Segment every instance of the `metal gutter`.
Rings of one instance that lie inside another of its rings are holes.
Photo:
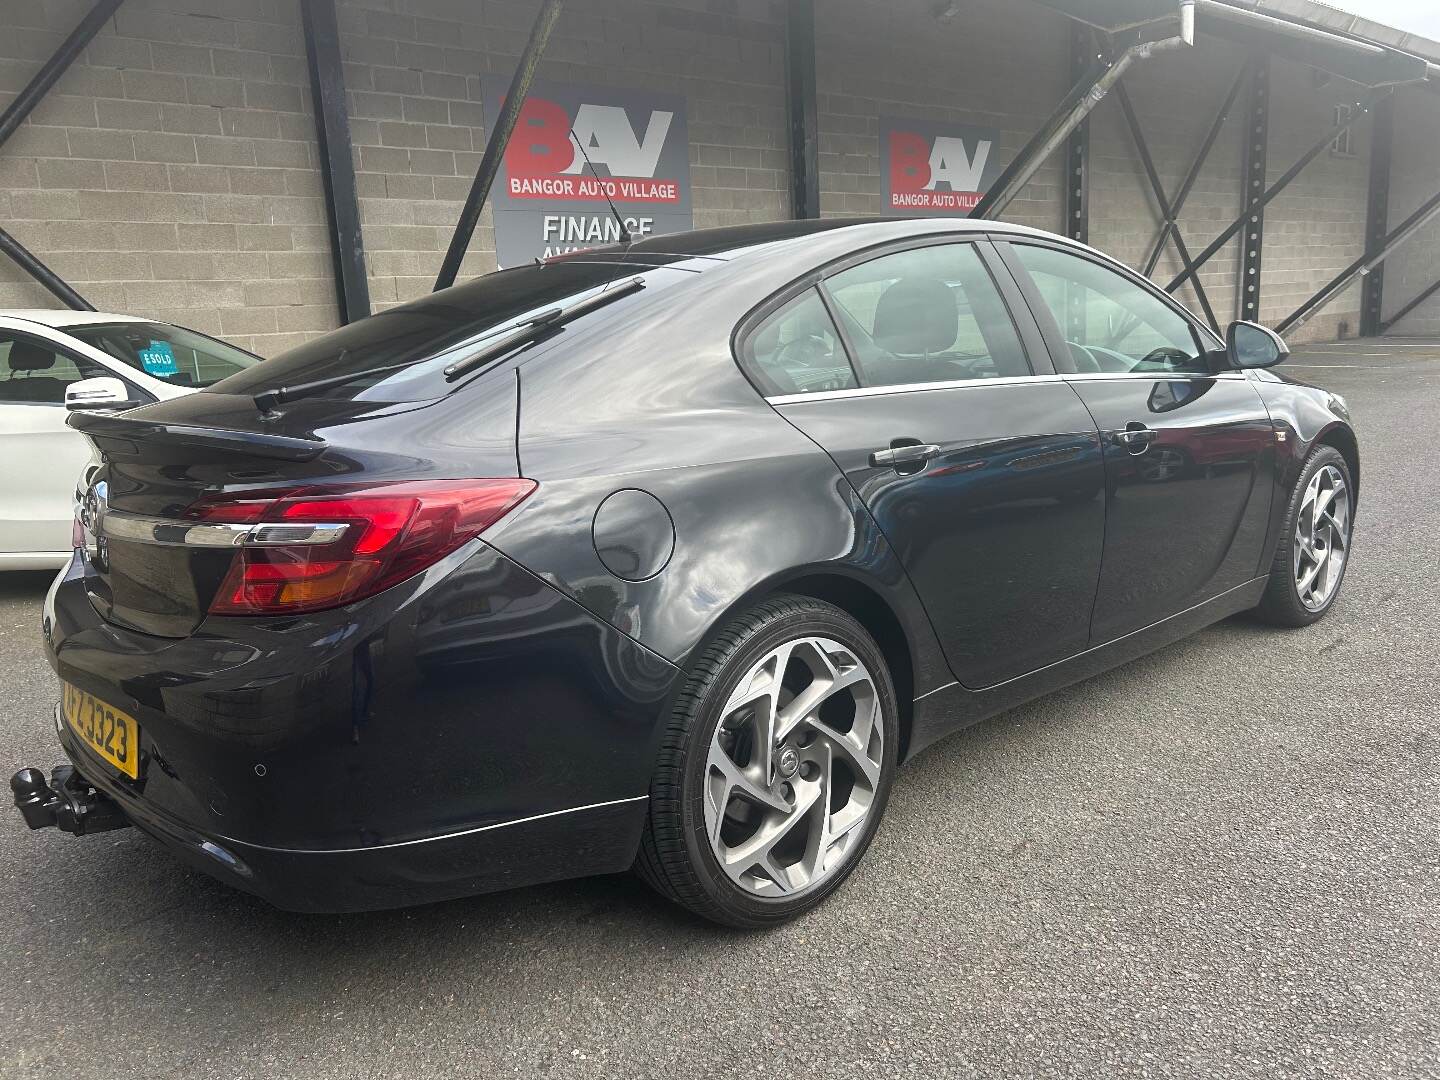
[[[1201,30],[1218,33],[1262,33],[1295,42],[1297,46],[1309,49],[1334,50],[1333,55],[1287,54],[1283,48],[1272,50],[1287,59],[1319,67],[1341,77],[1372,86],[1397,85],[1418,82],[1440,74],[1440,66],[1427,57],[1384,43],[1335,30],[1321,28],[1285,15],[1271,14],[1231,0],[1195,0],[1204,19]],[[1346,63],[1351,57],[1359,64],[1372,63],[1379,65],[1372,71],[1362,71]],[[1408,37],[1396,31],[1397,37]]]

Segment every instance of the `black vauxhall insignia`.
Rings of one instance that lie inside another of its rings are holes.
[[[84,832],[133,823],[191,864],[286,908],[325,912],[395,906],[634,866],[661,892],[709,918],[736,925],[770,924],[818,904],[855,866],[878,828],[897,765],[948,732],[1154,649],[1241,610],[1286,627],[1314,622],[1333,604],[1345,568],[1360,471],[1356,441],[1341,399],[1267,371],[1286,351],[1268,330],[1236,323],[1225,342],[1143,279],[1096,252],[1047,234],[990,222],[801,222],[673,235],[490,275],[345,327],[195,395],[116,415],[73,414],[104,456],[83,499],[74,556],[47,596],[42,631],[62,687],[56,730],[72,766],[11,781],[28,823]]]

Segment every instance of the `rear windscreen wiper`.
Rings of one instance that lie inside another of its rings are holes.
[[[561,326],[576,318],[646,287],[643,279],[637,277],[566,308],[551,308],[524,322],[515,330],[483,349],[445,368],[443,373],[447,381],[452,381],[532,341],[549,329]],[[352,382],[370,376],[387,374],[414,366],[418,361],[410,361],[269,389],[253,396],[256,406],[262,414],[270,414],[280,404]]]
[[[537,339],[550,330],[561,327],[577,318],[645,288],[645,281],[638,277],[612,287],[566,308],[550,309],[523,324],[514,331],[490,345],[446,367],[443,371],[446,381],[453,381]]]

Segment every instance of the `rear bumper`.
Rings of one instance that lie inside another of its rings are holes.
[[[48,659],[60,677],[138,722],[141,777],[124,778],[92,754],[56,716],[60,743],[80,774],[119,806],[125,817],[194,867],[290,910],[338,912],[400,906],[629,867],[636,850],[663,717],[679,677],[678,670],[498,553],[478,542],[409,583],[349,608],[300,619],[209,619],[187,639],[163,639],[115,627],[96,614],[74,563],[52,585],[43,620]]]
[[[632,863],[646,813],[647,796],[559,811],[399,843],[347,849],[295,849],[262,846],[204,832],[152,806],[118,781],[80,745],[60,720],[57,707],[56,724],[66,756],[92,785],[116,803],[129,821],[185,863],[225,883],[255,895],[284,910],[309,913],[344,913],[410,906],[568,878],[622,871]]]

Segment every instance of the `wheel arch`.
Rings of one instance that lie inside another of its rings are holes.
[[[843,610],[861,624],[877,643],[889,669],[896,696],[900,737],[897,760],[905,760],[910,740],[916,680],[915,645],[898,612],[877,588],[859,577],[826,568],[804,568],[774,579],[737,600],[715,623],[716,627],[725,625],[737,614],[764,600],[781,595],[799,595],[823,601]]]
[[[1352,429],[1338,421],[1323,430],[1314,441],[1313,446],[1326,445],[1333,447],[1344,457],[1351,476],[1352,486],[1352,506],[1358,506],[1358,495],[1361,484],[1361,466],[1357,439]]]

